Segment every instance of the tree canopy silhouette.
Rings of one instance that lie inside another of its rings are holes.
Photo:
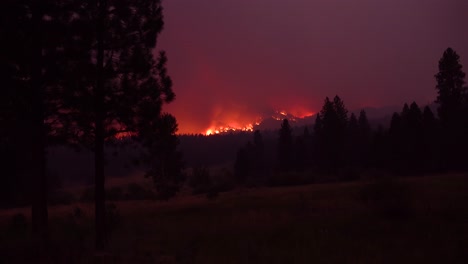
[[[160,160],[151,159],[151,170],[148,175],[158,175],[154,181],[168,183],[165,179],[170,170],[178,178],[179,172],[174,168],[179,162],[179,155],[174,149],[177,144],[174,135],[176,128],[175,118],[162,114],[162,104],[171,102],[175,97],[172,88],[172,81],[167,74],[166,66],[167,60],[166,54],[162,50],[155,58],[154,53],[157,37],[163,28],[162,6],[159,0],[142,1],[120,0],[99,0],[97,1],[67,1],[71,6],[68,21],[66,36],[67,42],[64,48],[67,53],[67,59],[64,63],[64,88],[62,94],[64,101],[63,107],[64,125],[71,131],[75,142],[89,147],[95,152],[96,244],[97,249],[103,249],[106,243],[105,206],[105,198],[104,145],[122,136],[131,136],[141,141],[143,145],[149,148],[149,153],[156,156]],[[155,154],[156,146],[162,146],[172,149],[163,153]],[[151,139],[161,137],[171,142],[162,144],[161,139]],[[161,161],[165,163],[163,173]]]
[[[443,155],[443,166],[448,167],[461,167],[466,166],[464,161],[467,156],[464,152],[468,146],[468,139],[465,138],[468,131],[468,120],[467,116],[468,112],[467,91],[464,86],[465,82],[465,74],[462,69],[463,68],[460,62],[460,57],[453,49],[449,48],[444,53],[438,64],[439,71],[435,76],[437,83],[436,88],[438,95],[436,101],[439,105],[438,109],[438,113],[442,127],[442,133],[440,137]]]
[[[463,68],[460,62],[460,57],[452,48],[447,48],[439,62],[439,71],[435,76],[437,83],[436,87],[438,95],[436,101],[439,105],[438,112],[441,122],[445,125],[452,125],[458,121],[461,113],[463,103],[466,97],[466,89],[464,88],[465,80],[465,74],[462,69]]]
[[[0,69],[2,80],[2,88],[1,117],[2,127],[8,127],[10,145],[15,145],[16,154],[12,153],[16,160],[21,159],[21,163],[28,164],[22,168],[16,168],[17,176],[21,174],[27,178],[22,180],[29,182],[28,193],[31,193],[30,200],[32,204],[32,227],[34,233],[46,235],[48,218],[47,203],[46,146],[51,143],[63,138],[63,127],[58,115],[62,99],[58,92],[61,88],[64,69],[62,62],[66,57],[64,53],[67,25],[62,18],[66,8],[56,1],[35,1],[31,0],[17,1],[9,0],[2,4],[0,32],[3,46],[1,50]]]
[[[175,118],[169,114],[163,114],[156,121],[148,123],[145,128],[140,130],[140,141],[145,150],[144,157],[145,164],[149,164],[149,169],[144,176],[152,178],[157,192],[157,199],[167,200],[175,195],[179,190],[181,184],[185,178],[183,171],[184,165],[182,157],[182,153],[178,150],[179,140],[175,134],[177,130],[177,123]]]
[[[279,169],[283,171],[290,170],[293,166],[293,154],[294,154],[292,130],[288,120],[284,119],[282,123],[279,131],[278,148],[278,155]]]
[[[344,103],[339,96],[335,96],[333,101],[330,101],[328,97],[326,97],[322,109],[318,115],[314,129],[319,146],[317,150],[319,154],[318,153],[319,164],[328,171],[343,167],[345,164],[345,158],[346,139],[348,124],[348,118],[347,114],[348,112],[344,105]]]

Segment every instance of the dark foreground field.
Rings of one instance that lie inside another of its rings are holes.
[[[391,180],[309,185],[296,187],[245,189],[222,193],[218,198],[209,200],[204,196],[182,196],[168,202],[142,201],[117,202],[110,206],[109,225],[112,229],[108,252],[96,254],[93,250],[93,208],[91,204],[77,204],[50,208],[50,243],[41,249],[34,247],[29,235],[29,209],[0,211],[0,263],[213,263],[467,263],[468,257],[468,175],[454,174]]]

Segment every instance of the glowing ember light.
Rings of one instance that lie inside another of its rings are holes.
[[[304,113],[296,115],[296,117],[300,118],[304,118],[313,116],[315,113],[313,112],[307,112],[305,113]]]
[[[260,117],[254,118],[250,118],[239,113],[224,116],[220,118],[218,117],[213,120],[210,127],[204,130],[203,134],[207,136],[212,135],[217,135],[227,133],[237,132],[241,131],[246,132],[252,132],[260,126],[264,118]],[[269,118],[279,121],[286,119],[293,122],[296,122],[303,118],[312,116],[315,113],[303,108],[296,108],[289,111],[283,110],[277,110],[273,111]]]
[[[119,140],[123,140],[127,138],[130,138],[132,135],[132,133],[128,132],[122,132],[118,133],[115,135],[114,136],[115,139]]]
[[[276,110],[272,116],[270,117],[273,119],[278,121],[282,121],[283,119],[287,119],[294,122],[298,120],[299,119],[301,119],[312,116],[316,113],[308,111],[297,111],[289,112]]]
[[[234,132],[239,131],[250,132],[254,131],[254,125],[252,123],[242,126],[227,126],[213,127],[209,129],[208,128],[204,134],[208,136],[211,135],[221,134],[223,133]],[[259,125],[260,123],[261,122],[256,122],[255,125]]]

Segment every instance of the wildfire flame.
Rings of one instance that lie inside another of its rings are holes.
[[[254,131],[255,126],[259,126],[263,119],[258,117],[254,122],[248,122],[242,124],[238,122],[227,122],[223,125],[216,124],[212,125],[202,133],[207,136],[212,135],[216,135],[224,133],[242,131],[246,132],[250,132]],[[308,111],[299,111],[291,113],[284,110],[276,110],[271,116],[271,118],[280,121],[284,119],[287,119],[294,122],[300,119],[311,116],[315,113]]]
[[[255,122],[257,123],[251,123],[241,126],[237,125],[231,126],[226,126],[212,127],[206,130],[206,132],[204,134],[208,136],[210,135],[214,135],[224,133],[240,131],[248,132],[252,132],[254,129],[254,125],[257,125],[257,127],[260,123],[260,121]]]

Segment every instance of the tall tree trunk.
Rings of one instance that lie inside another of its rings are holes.
[[[104,78],[103,74],[104,60],[104,47],[103,43],[104,39],[104,18],[106,7],[106,0],[98,0],[98,9],[99,11],[97,25],[97,76],[95,94],[95,147],[95,207],[96,241],[96,250],[102,250],[105,248],[107,235],[106,229],[105,202],[105,189],[104,160],[104,119],[105,115],[104,102]]]
[[[42,78],[42,24],[43,11],[39,0],[33,3],[33,15],[32,19],[33,27],[32,39],[31,74],[31,112],[32,136],[31,140],[32,168],[32,206],[31,210],[32,224],[32,228],[35,235],[41,239],[46,239],[48,223],[47,198],[46,156],[45,147],[45,141],[44,108],[44,101],[45,99]]]

